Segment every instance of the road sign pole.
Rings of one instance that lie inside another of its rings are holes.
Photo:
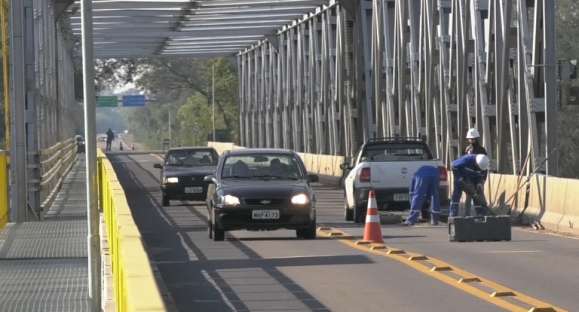
[[[96,151],[96,110],[94,59],[92,8],[92,0],[81,0],[81,17],[83,76],[84,110],[86,149],[86,173],[88,232],[88,248],[89,294],[93,311],[100,311],[101,301],[101,276],[100,271],[101,267],[100,254],[99,221],[99,215],[97,198]]]
[[[213,63],[212,68],[212,127],[213,133],[212,137],[214,143],[216,140],[215,113],[215,63]]]

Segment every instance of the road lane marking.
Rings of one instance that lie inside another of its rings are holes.
[[[529,253],[541,253],[544,251],[538,250],[492,250],[490,251],[483,251],[482,253],[499,254],[503,254],[522,253],[526,254]]]
[[[329,238],[333,237],[327,234],[340,232],[344,234],[335,236],[339,242],[358,250],[392,259],[397,261],[444,283],[497,306],[508,311],[566,311],[566,310],[519,292],[487,279],[475,275],[462,269],[447,263],[441,260],[412,252],[390,247],[383,244],[377,244],[364,241],[355,241],[345,237],[353,237],[346,232],[328,227],[323,227],[318,230],[318,234],[324,237]]]
[[[224,291],[219,286],[215,280],[210,276],[206,270],[201,270],[202,275],[203,275],[208,282],[218,291],[221,297],[225,303],[232,311],[237,312],[237,310],[235,307],[226,295]]]
[[[572,234],[561,234],[549,231],[550,230],[538,230],[522,228],[518,228],[517,230],[538,235],[545,235],[557,237],[561,238],[565,238],[575,240],[579,240],[579,237]]]

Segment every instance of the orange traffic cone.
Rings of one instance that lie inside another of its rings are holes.
[[[365,226],[364,236],[363,240],[367,241],[371,241],[375,243],[383,243],[382,233],[381,232],[380,217],[378,213],[377,204],[374,191],[370,190],[369,192],[367,212]]]

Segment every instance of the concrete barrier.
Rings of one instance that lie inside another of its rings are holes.
[[[134,221],[123,189],[110,162],[103,153],[99,151],[97,167],[98,171],[98,186],[100,203],[105,219],[108,240],[110,244],[114,294],[116,305],[118,311],[167,311],[155,279],[154,274],[142,241],[141,235]]]
[[[0,230],[4,227],[8,221],[9,217],[8,215],[9,211],[9,205],[8,182],[8,176],[7,155],[5,151],[0,150]]]
[[[341,177],[342,173],[340,166],[345,160],[345,157],[341,156],[312,154],[304,153],[298,153],[304,163],[308,172],[320,175],[337,178]],[[220,155],[227,151],[235,150],[245,148],[235,145],[234,143],[212,142],[208,142],[208,146],[215,148]]]
[[[492,207],[502,213],[509,213],[518,215],[525,210],[527,199],[527,194],[526,177],[520,177],[512,175],[496,174],[490,174],[485,185],[485,195],[490,207]]]
[[[546,228],[550,230],[562,233],[579,235],[579,180],[548,177],[541,175],[535,175],[531,180],[529,199],[526,216],[539,222]]]

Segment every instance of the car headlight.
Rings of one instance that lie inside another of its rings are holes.
[[[178,177],[169,177],[164,180],[166,181],[164,182],[173,184],[175,183],[179,183],[179,181]]]
[[[240,205],[240,201],[238,197],[231,195],[226,195],[222,197],[222,204],[225,206],[231,207],[235,207]]]
[[[299,195],[294,195],[291,199],[291,203],[295,205],[306,205],[309,203],[309,199],[307,195],[305,194],[297,194]]]

